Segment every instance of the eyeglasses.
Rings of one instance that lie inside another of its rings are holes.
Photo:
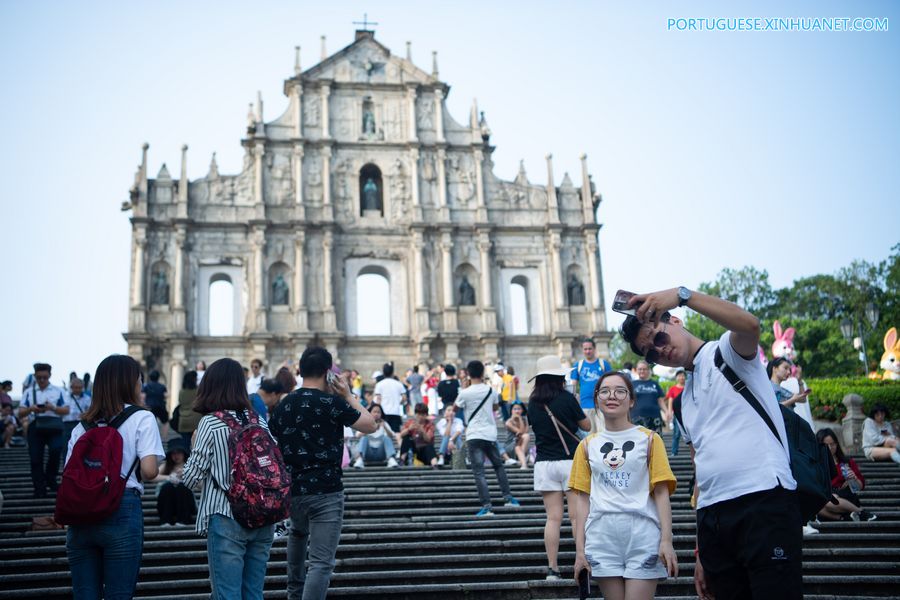
[[[50,376],[44,375],[36,375],[35,374],[34,379],[38,381],[48,381],[50,378]]]
[[[615,398],[617,400],[624,400],[628,398],[628,389],[624,387],[612,388],[601,387],[598,392],[598,397],[605,400],[611,397]]]
[[[667,324],[664,322],[662,330],[656,333],[650,341],[653,346],[645,350],[644,355],[647,361],[653,363],[657,363],[660,356],[658,351],[654,348],[661,348],[671,343],[671,337],[666,332]]]

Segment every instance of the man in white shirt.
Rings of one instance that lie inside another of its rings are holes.
[[[467,369],[471,383],[468,387],[459,391],[455,405],[464,409],[467,420],[466,439],[466,447],[482,508],[475,516],[480,517],[493,516],[491,499],[484,472],[485,457],[491,462],[507,506],[517,508],[521,505],[511,494],[505,468],[496,444],[497,438],[497,426],[494,415],[494,408],[499,402],[499,395],[483,381],[485,368],[483,363],[477,360],[468,362]]]
[[[377,382],[374,389],[374,402],[381,405],[384,415],[384,419],[395,433],[401,431],[403,420],[403,412],[404,396],[407,392],[406,388],[401,382],[394,378],[394,366],[391,362],[383,365],[382,374],[382,379]]]
[[[255,357],[251,362],[251,374],[247,381],[247,391],[248,395],[257,393],[264,377],[262,370],[263,364],[261,360]],[[199,383],[199,376],[198,378],[198,385]]]
[[[58,470],[64,439],[62,417],[70,412],[66,403],[63,390],[50,384],[51,366],[45,363],[35,363],[34,374],[32,385],[24,390],[18,414],[20,420],[27,419],[29,423],[27,433],[34,498],[46,497],[48,486],[51,491],[56,491]],[[45,446],[47,450],[47,461],[45,469],[43,462]]]
[[[73,431],[80,421],[82,414],[89,409],[91,402],[91,397],[84,393],[84,381],[76,377],[70,381],[70,390],[66,395],[66,403],[69,408],[69,413],[63,416],[62,420],[64,424],[64,446],[67,445]]]
[[[634,351],[651,362],[672,367],[683,367],[690,374],[682,394],[681,411],[684,437],[691,447],[695,463],[698,494],[697,529],[698,559],[695,569],[695,587],[700,598],[802,599],[802,519],[795,491],[797,484],[791,472],[789,450],[780,440],[787,440],[781,411],[762,365],[756,357],[761,325],[757,317],[729,302],[681,287],[632,297],[627,307],[636,309],[635,316],[626,317],[621,333]],[[685,305],[729,330],[717,341],[704,342],[685,330],[682,321],[667,311]],[[779,440],[746,399],[734,390],[722,372],[729,367],[745,383],[776,427]]]

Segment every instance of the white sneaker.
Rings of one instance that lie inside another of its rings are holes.
[[[363,469],[365,465],[363,460],[361,456],[356,459],[356,460],[353,464],[353,468],[359,469]]]
[[[806,536],[810,535],[819,534],[819,530],[818,530],[808,524],[803,526],[803,535]]]
[[[397,468],[400,466],[399,465],[396,459],[392,456],[388,458],[387,465],[388,468]]]
[[[505,466],[510,466],[519,465],[518,461],[512,458],[508,458],[504,463]]]
[[[437,461],[437,465],[442,466],[444,466],[445,462],[445,458],[443,454],[439,456]]]

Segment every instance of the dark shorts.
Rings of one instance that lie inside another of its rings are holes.
[[[748,599],[780,600],[785,599],[802,599],[802,520],[795,492],[778,488],[749,494],[702,508],[697,513],[697,531],[699,555],[710,588],[717,600]]]
[[[169,422],[169,415],[165,407],[160,405],[148,405],[147,407],[152,413],[161,423],[165,424]]]
[[[840,498],[842,498],[850,502],[859,508],[861,505],[859,496],[851,491],[849,487],[834,489],[833,493]]]

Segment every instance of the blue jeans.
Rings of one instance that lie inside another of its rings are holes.
[[[381,448],[370,448],[368,436],[361,437],[357,448],[359,455],[366,461],[375,461],[384,460],[395,455],[395,449],[393,441],[389,435],[382,436],[383,444]]]
[[[344,495],[342,491],[325,494],[297,496],[293,497],[291,503],[291,533],[288,541],[287,556],[288,561],[287,572],[288,576],[287,591],[289,600],[321,600],[325,599],[334,567],[337,547],[339,542],[343,518],[344,504]]]
[[[673,437],[671,451],[672,456],[677,456],[680,442],[682,436],[681,431],[677,422],[673,422]]]
[[[439,455],[443,455],[445,456],[449,454],[448,446],[451,441],[453,441],[455,446],[459,449],[459,439],[461,434],[457,434],[456,438],[444,437],[442,438],[441,443]]]
[[[141,561],[144,529],[141,499],[135,489],[125,489],[118,511],[97,525],[69,526],[66,539],[67,556],[72,577],[73,595],[74,600],[95,600],[102,597],[108,600],[128,600],[134,596]]]
[[[56,490],[60,459],[64,441],[64,430],[55,431],[39,430],[33,421],[28,428],[27,438],[32,482],[35,496],[43,496],[47,493],[47,485]],[[44,466],[44,447],[48,449],[46,468]]]
[[[245,528],[232,518],[219,514],[209,516],[207,542],[212,600],[262,600],[266,569],[274,534],[274,526],[270,525],[254,529]]]
[[[485,476],[484,463],[486,456],[490,461],[493,467],[504,498],[509,498],[511,494],[506,472],[495,442],[477,439],[466,440],[467,448],[472,471],[474,475],[480,501],[483,507],[488,508],[492,506],[487,482]]]

